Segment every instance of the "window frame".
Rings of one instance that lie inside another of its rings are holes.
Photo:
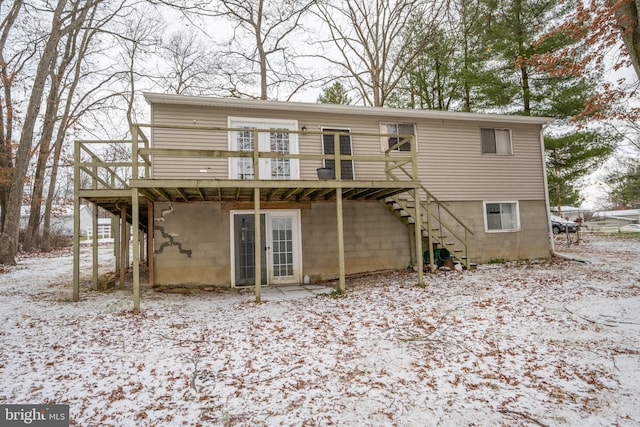
[[[418,146],[417,123],[402,122],[398,121],[395,122],[391,121],[385,122],[380,122],[380,134],[393,134],[392,132],[388,132],[387,126],[394,125],[397,127],[404,125],[405,126],[412,126],[414,139],[416,147],[416,152],[418,152]],[[389,139],[394,137],[385,136],[381,136],[380,139],[381,151],[386,152],[390,148]],[[411,148],[410,144],[408,150],[400,150],[401,146],[391,151],[393,153],[411,153]],[[401,133],[396,133],[399,135]]]
[[[490,201],[483,201],[483,211],[485,231],[487,233],[497,233],[520,232],[521,230],[521,226],[519,205],[519,201],[515,200],[494,200]],[[515,212],[515,228],[511,228],[507,229],[503,228],[499,229],[489,229],[489,219],[487,210],[487,206],[491,204],[500,204],[501,225],[502,227],[502,206],[507,204],[514,205]]]
[[[480,146],[482,155],[497,156],[513,156],[514,154],[513,145],[512,128],[494,127],[480,127]],[[502,153],[498,152],[498,146],[497,131],[506,131],[508,136],[508,153]],[[493,131],[494,152],[489,151],[485,151],[484,131]]]
[[[249,117],[227,116],[227,125],[228,129],[245,127],[252,131],[256,129],[270,130],[274,134],[278,130],[298,131],[298,120],[288,119],[256,118]],[[263,179],[276,179],[271,177],[271,158],[261,158],[260,169],[260,177],[249,178],[250,180]],[[258,145],[259,152],[271,152],[270,141],[267,136],[267,132],[261,132],[253,143]],[[290,150],[290,154],[300,154],[300,143],[297,132],[287,132],[289,138]],[[236,158],[230,157],[228,160],[228,179],[241,179],[234,176],[238,169],[241,162],[236,162],[245,158]],[[299,159],[290,159],[289,165],[290,169],[290,176],[288,180],[300,180],[300,168]],[[228,150],[233,152],[235,131],[229,131],[227,138]],[[275,128],[269,129],[272,125]]]
[[[353,139],[351,133],[351,128],[344,127],[330,126],[322,126],[320,129],[323,133],[319,136],[321,136],[321,140],[322,154],[327,155],[326,151],[325,138],[326,134],[324,132],[336,131],[341,132],[348,134],[349,135],[341,135],[341,137],[348,137],[349,141],[349,154],[340,154],[345,155],[353,155]],[[341,180],[355,180],[355,162],[352,160],[341,160]],[[350,162],[351,177],[345,177],[344,173],[345,165]],[[323,167],[327,167],[327,161],[325,158],[322,163],[323,163]],[[343,139],[340,142],[342,148]],[[335,169],[335,159],[333,165]]]

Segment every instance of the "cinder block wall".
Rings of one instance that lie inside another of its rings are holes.
[[[221,209],[220,203],[173,203],[174,212],[169,212],[169,203],[156,203],[154,215],[155,281],[157,285],[212,285],[229,286],[231,282],[230,233],[230,211]],[[384,269],[406,268],[410,260],[408,229],[378,202],[353,202],[345,201],[343,205],[345,250],[345,264],[347,274]],[[302,271],[317,279],[330,278],[338,276],[337,214],[335,202],[318,202],[312,204],[312,209],[301,209]],[[174,233],[174,245],[160,247],[170,240],[163,236],[158,227],[163,227],[165,234]],[[162,210],[167,210],[163,218]]]
[[[544,201],[519,201],[520,220],[521,230],[513,232],[485,232],[483,202],[478,200],[473,202],[447,202],[447,206],[474,231],[470,246],[470,258],[472,262],[483,263],[497,259],[511,260],[549,258],[550,254],[549,227],[547,223],[546,205]]]
[[[347,274],[384,269],[395,269],[406,268],[410,261],[409,230],[379,202],[367,202],[345,201],[343,205],[345,257],[345,268]],[[301,210],[303,257],[303,273],[322,278],[334,277],[338,275],[338,250],[336,202],[317,202],[312,204],[312,209]]]
[[[169,203],[156,203],[154,211],[154,223],[155,281],[157,285],[183,284],[188,285],[231,285],[230,270],[229,213],[221,210],[220,203],[173,203],[174,212],[165,211],[164,218],[161,211],[169,209]],[[161,248],[163,243],[169,242],[169,239],[163,236],[158,227],[163,227],[166,234],[173,233],[178,234],[173,237],[175,244]]]
[[[169,203],[156,203],[154,215],[155,279],[157,285],[185,284],[229,286],[231,282],[230,235],[230,211],[221,209],[220,203],[173,203],[174,212],[169,212]],[[379,202],[365,202],[345,201],[343,205],[345,256],[345,266],[347,274],[386,269],[404,269],[410,263],[409,230]],[[471,237],[470,254],[472,262],[482,263],[496,259],[508,260],[546,258],[550,256],[549,239],[540,237],[548,235],[545,201],[519,201],[521,230],[516,232],[486,233],[484,227],[484,207],[481,201],[468,202],[448,202],[448,206],[476,233]],[[316,280],[336,277],[338,273],[337,215],[335,202],[313,202],[310,209],[301,209],[302,274],[308,274]],[[173,234],[174,245],[161,246],[170,240],[163,236],[158,227],[163,227],[165,234]]]

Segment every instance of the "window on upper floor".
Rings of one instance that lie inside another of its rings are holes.
[[[510,129],[490,128],[481,128],[482,154],[513,155]]]
[[[520,229],[519,216],[519,207],[518,202],[511,201],[507,202],[484,202],[485,220],[485,231],[490,232],[518,231]]]
[[[416,137],[415,124],[405,123],[382,123],[380,127],[380,133],[384,134],[399,135],[397,136],[384,136],[381,140],[381,147],[383,151],[394,147],[393,151],[411,152],[411,143],[406,136],[409,135]],[[406,142],[402,143],[404,139]]]

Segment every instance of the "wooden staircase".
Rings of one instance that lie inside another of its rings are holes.
[[[439,200],[420,183],[419,189],[392,196],[381,200],[390,211],[408,227],[414,227],[416,216],[416,203],[414,195],[416,192],[420,208],[422,237],[427,240],[427,246],[422,251],[429,251],[429,264],[433,272],[436,268],[434,253],[439,249],[446,249],[452,257],[462,263],[468,270],[471,266],[468,252],[470,236],[474,234],[471,229],[465,224],[448,208],[446,203]],[[388,180],[400,181],[395,173],[401,173],[415,180],[418,176],[414,153],[412,153],[414,158],[412,172],[408,171],[402,163],[387,166],[385,170]],[[422,253],[415,256],[422,256]]]
[[[441,248],[446,249],[453,258],[469,269],[471,265],[468,252],[468,245],[469,237],[474,233],[445,205],[421,185],[419,204],[422,216],[421,221],[422,235],[428,244],[424,248],[425,252],[431,248],[429,252],[429,261],[432,271],[436,269],[436,261],[435,257]],[[416,213],[414,195],[410,193],[403,193],[382,200],[385,206],[401,221],[408,227],[414,227]]]

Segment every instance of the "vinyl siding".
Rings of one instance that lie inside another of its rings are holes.
[[[456,201],[493,199],[543,200],[545,192],[539,135],[540,124],[513,124],[480,122],[424,119],[417,122],[418,154],[419,175],[424,186],[442,200]],[[379,132],[381,122],[399,122],[395,117],[334,114],[314,114],[309,112],[252,110],[247,108],[224,108],[205,106],[154,104],[152,110],[152,122],[159,124],[178,124],[227,127],[227,117],[244,117],[254,119],[270,119],[297,120],[299,128],[305,127],[310,131],[318,131],[322,128],[350,129],[352,133],[365,132]],[[222,159],[158,158],[154,160],[153,178],[228,178],[228,160]],[[226,132],[154,129],[152,146],[160,148],[228,149],[228,136]],[[511,128],[513,155],[499,156],[481,153],[480,127]],[[383,154],[379,137],[353,135],[352,139],[353,155]],[[355,162],[355,179],[385,179],[383,163]],[[299,139],[300,154],[322,154],[322,140],[320,135],[301,135]],[[316,179],[316,168],[321,167],[322,161],[301,161],[300,179]],[[202,168],[212,168],[206,173],[199,173]],[[414,118],[407,123],[416,123]]]

